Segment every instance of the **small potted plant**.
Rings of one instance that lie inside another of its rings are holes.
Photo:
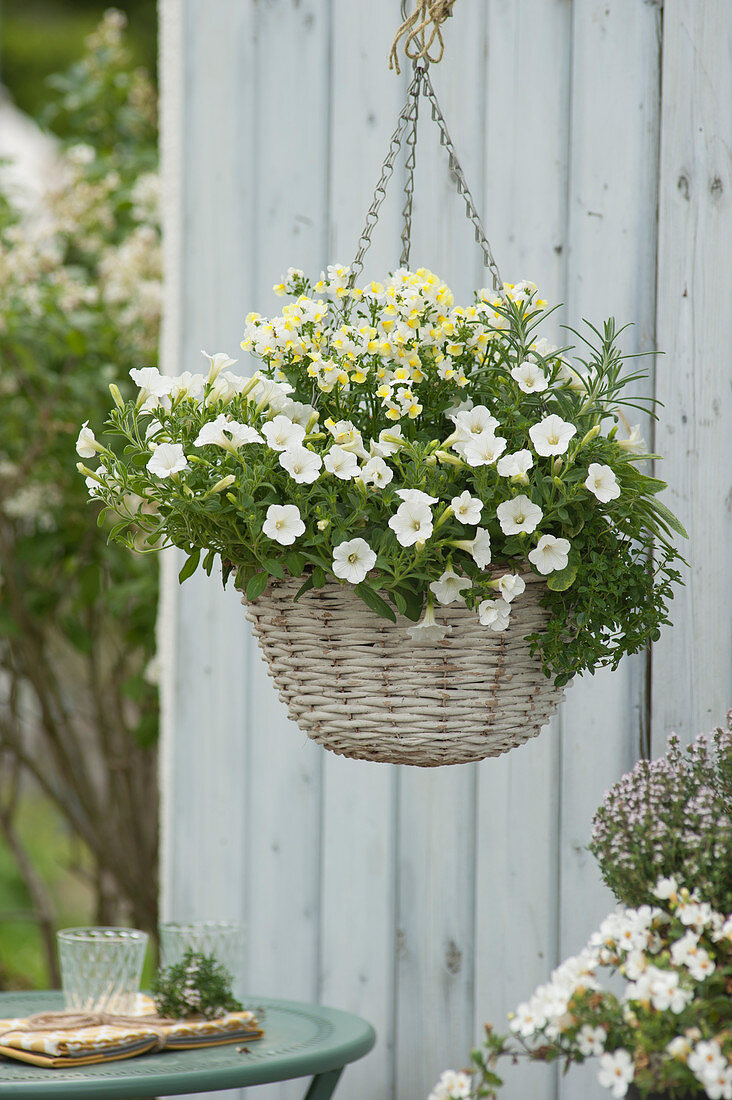
[[[159,972],[153,982],[152,993],[158,1015],[174,1019],[201,1018],[207,1020],[218,1019],[229,1013],[242,1011],[242,1005],[232,994],[232,976],[226,968],[217,962],[214,956],[195,952],[189,948],[179,962]]]
[[[113,536],[140,550],[174,544],[188,554],[180,579],[220,558],[224,579],[233,574],[291,715],[317,740],[346,755],[427,765],[465,761],[496,754],[538,733],[575,673],[617,663],[658,635],[678,572],[670,534],[684,530],[657,497],[665,485],[641,468],[648,456],[638,428],[630,428],[624,410],[644,405],[632,388],[643,373],[627,368],[614,321],[586,330],[584,358],[568,359],[569,348],[552,346],[537,331],[549,312],[532,283],[505,284],[501,293],[480,289],[471,305],[455,305],[450,289],[430,271],[401,269],[383,281],[355,288],[346,267],[331,267],[315,285],[294,269],[275,290],[294,298],[277,317],[248,316],[242,346],[259,364],[248,378],[231,372],[234,360],[222,353],[208,357],[207,372],[165,377],[152,368],[131,371],[139,395],[125,403],[116,389],[105,443],[85,425],[76,448],[83,459],[99,458],[97,467],[81,466],[91,492],[119,518]]]

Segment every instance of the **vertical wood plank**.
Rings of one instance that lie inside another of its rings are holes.
[[[245,260],[251,248],[250,219],[253,179],[239,158],[241,117],[230,105],[252,103],[254,86],[251,5],[229,0],[210,8],[199,0],[164,0],[161,10],[162,137],[164,189],[166,302],[162,357],[167,373],[201,369],[201,347],[212,351],[238,348],[248,284]],[[159,630],[163,670],[161,766],[162,808],[162,917],[170,919],[247,919],[247,879],[241,859],[241,839],[250,832],[246,756],[248,689],[247,662],[252,643],[237,595],[222,590],[220,578],[197,574],[182,587],[178,585],[179,554],[165,555]],[[246,959],[239,980],[247,979]]]
[[[486,95],[487,101],[485,187],[486,228],[504,278],[509,282],[529,277],[552,303],[562,302],[565,289],[571,8],[564,0],[491,0],[488,10]],[[506,1028],[506,1015],[545,978],[556,961],[558,908],[557,883],[559,797],[559,724],[556,718],[540,737],[498,759],[479,765],[476,878],[476,1025],[491,1020],[499,1030]],[[505,1100],[553,1100],[556,1094],[556,1073],[551,1068],[522,1065],[506,1069]],[[557,344],[564,343],[555,314],[543,335]]]
[[[396,768],[350,760],[325,752],[323,760],[323,872],[320,917],[322,933],[320,1000],[367,1017],[376,1027],[378,1042],[373,1054],[348,1068],[342,1089],[350,1096],[388,1098],[392,1096],[394,1065],[395,875],[395,818]],[[367,6],[334,4],[332,34],[332,80],[330,186],[330,262],[351,263],[366,213],[406,90],[406,79],[384,74],[395,14],[394,0],[375,0]],[[401,164],[397,169],[366,259],[362,280],[381,278],[396,265],[395,245],[399,238]]]
[[[399,768],[398,941],[395,1096],[400,1100],[424,1100],[444,1067],[464,1064],[473,1031],[475,767],[465,765],[433,769]],[[421,110],[417,155],[411,267],[425,266],[437,272],[454,290],[456,302],[471,302],[474,289],[484,282],[481,254],[449,173],[445,151],[440,147],[438,132],[425,105]],[[485,120],[482,99],[474,90],[481,87],[484,69],[485,8],[479,3],[456,4],[454,15],[445,26],[445,56],[430,73],[469,182],[480,194]]]
[[[636,325],[623,339],[625,351],[650,350],[654,346],[657,170],[659,133],[659,7],[630,0],[592,0],[574,7],[569,205],[568,317],[575,328],[584,316],[596,323],[612,313],[621,323],[631,319]],[[560,953],[563,958],[581,948],[591,930],[614,903],[587,849],[594,810],[608,785],[630,767],[640,748],[640,722],[645,696],[643,656],[625,660],[616,674],[605,672],[583,678],[570,688],[562,717],[562,784],[560,850]],[[603,1095],[590,1065],[560,1081],[561,1100],[586,1100]]]
[[[722,722],[732,699],[732,580],[729,567],[732,538],[732,314],[728,305],[732,294],[732,262],[729,245],[732,238],[732,6],[720,0],[699,5],[687,0],[667,0],[664,15],[662,126],[658,269],[658,347],[666,353],[657,365],[657,395],[666,405],[656,435],[657,451],[666,457],[656,473],[671,485],[664,499],[688,529],[690,542],[678,540],[692,570],[683,570],[686,587],[678,590],[672,609],[673,626],[654,647],[652,660],[653,752],[662,753],[668,733],[676,730],[685,740]]]
[[[255,199],[250,211],[256,248],[249,260],[254,269],[252,299],[242,304],[241,325],[249,308],[269,315],[280,311],[282,302],[271,289],[290,265],[318,273],[327,260],[330,61],[330,5],[316,0],[248,0],[256,14],[255,96],[252,110],[241,114],[240,157],[255,164]],[[244,872],[249,879],[250,977],[252,988],[289,999],[316,1000],[318,993],[322,851],[321,807],[323,754],[288,718],[267,674],[257,646],[250,649],[251,705],[247,772],[250,777],[250,812]],[[262,1088],[262,1098],[285,1100],[302,1095],[301,1083],[287,1082]]]

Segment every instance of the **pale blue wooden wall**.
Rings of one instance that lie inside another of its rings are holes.
[[[367,1015],[381,1033],[376,1052],[346,1072],[343,1100],[423,1100],[442,1067],[462,1065],[484,1019],[498,1021],[543,978],[560,955],[575,952],[611,903],[586,848],[593,811],[604,791],[651,741],[658,751],[671,727],[688,736],[719,721],[732,700],[732,385],[732,164],[732,4],[723,0],[459,0],[446,30],[446,55],[432,77],[505,277],[534,279],[574,325],[583,317],[634,319],[627,349],[666,349],[648,386],[667,404],[655,436],[674,490],[667,499],[691,530],[687,587],[675,602],[676,627],[645,657],[572,687],[559,717],[539,738],[497,762],[430,771],[344,761],[315,747],[288,721],[269,681],[235,595],[199,575],[178,590],[174,561],[167,562],[161,633],[164,670],[163,811],[163,910],[169,917],[242,917],[249,929],[244,981],[253,993],[321,1000]],[[386,56],[399,15],[399,0],[163,0],[163,116],[168,284],[164,357],[167,370],[197,369],[199,349],[237,351],[246,312],[277,308],[270,286],[290,264],[318,273],[328,261],[350,261],[407,81],[386,71]],[[420,133],[412,263],[433,267],[463,296],[483,282],[480,258],[427,118]],[[589,1100],[598,1090],[579,1074],[560,1083],[542,1067],[511,1073],[506,1100]],[[376,276],[398,262],[398,171],[368,258],[367,274]],[[299,1095],[287,1084],[269,1090],[277,1098]]]

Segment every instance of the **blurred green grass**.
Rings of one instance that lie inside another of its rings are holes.
[[[64,70],[82,55],[84,39],[97,25],[106,9],[115,7],[126,12],[129,22],[128,41],[136,63],[144,66],[153,77],[156,69],[157,35],[157,16],[155,0],[122,0],[118,3],[107,3],[96,0],[3,0],[0,15],[0,80],[8,89],[16,105],[35,117],[49,98],[45,81],[50,74]]]

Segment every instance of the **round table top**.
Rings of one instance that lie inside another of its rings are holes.
[[[137,1098],[235,1088],[328,1072],[363,1057],[373,1048],[376,1036],[371,1024],[354,1015],[324,1006],[247,996],[244,1007],[263,1011],[264,1038],[246,1044],[247,1052],[239,1050],[240,1043],[187,1051],[169,1051],[77,1068],[43,1068],[0,1057],[0,1095],[4,1099],[14,1097],[30,1100],[73,1100],[96,1100],[100,1098]],[[64,1007],[60,991],[25,993],[0,993],[0,1018],[18,1017]]]

